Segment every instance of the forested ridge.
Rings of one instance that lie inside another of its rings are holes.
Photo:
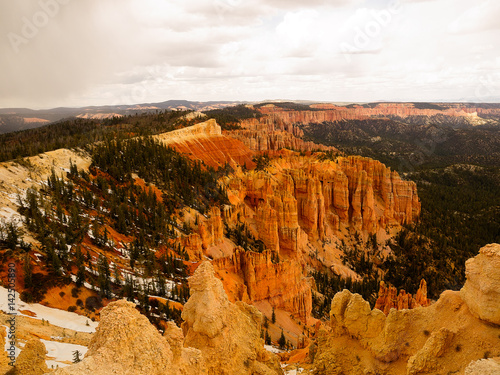
[[[141,310],[154,322],[164,319],[180,320],[180,312],[169,305],[169,300],[185,303],[189,295],[186,263],[189,258],[180,241],[180,236],[190,234],[191,228],[178,218],[181,208],[188,206],[203,214],[211,207],[228,203],[226,194],[216,180],[231,169],[223,168],[218,171],[187,158],[150,137],[139,137],[131,139],[108,139],[89,148],[93,160],[88,172],[79,169],[72,163],[65,180],[53,171],[41,189],[29,189],[24,199],[20,197],[20,210],[26,227],[40,244],[41,262],[36,270],[31,269],[29,258],[30,246],[21,241],[21,231],[13,222],[0,226],[0,243],[7,250],[1,253],[2,259],[18,258],[25,264],[23,301],[41,301],[49,287],[75,282],[77,290],[84,285],[96,290],[101,298],[123,297],[139,301]],[[128,260],[126,266],[132,273],[118,271],[117,263],[109,261],[118,254]],[[165,304],[151,299],[147,296],[157,296],[168,300]],[[138,177],[145,182],[138,184]]]
[[[144,136],[166,132],[191,124],[182,117],[189,112],[183,111],[161,111],[155,114],[147,113],[100,120],[77,118],[67,119],[38,128],[3,134],[0,134],[0,162],[39,154],[61,148],[82,148],[90,144],[110,138],[128,138],[136,136]]]

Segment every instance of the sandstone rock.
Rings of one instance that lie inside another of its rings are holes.
[[[465,370],[465,375],[496,375],[500,374],[500,357],[495,357],[497,358],[483,359],[476,361],[474,361],[469,364]]]
[[[199,350],[192,348],[184,348],[183,345],[184,337],[181,328],[177,327],[174,322],[167,322],[167,323],[164,335],[168,342],[172,351],[173,357],[173,361],[176,365],[178,375],[192,375],[207,374],[205,360],[202,354]]]
[[[5,343],[7,334],[5,328],[0,328],[0,373],[3,374],[13,368],[8,364],[12,361],[8,358],[8,355],[5,349]]]
[[[306,322],[312,312],[312,294],[309,279],[304,276],[300,264],[292,259],[283,259],[278,263],[273,262],[273,253],[267,250],[262,253],[248,252],[238,247],[231,258],[224,258],[218,259],[213,262],[215,268],[220,271],[228,272],[225,278],[233,276],[236,285],[243,280],[244,288],[248,294],[249,301],[254,302],[267,300],[275,308],[290,312],[293,316]]]
[[[327,161],[322,162],[313,157],[288,156],[272,160],[268,171],[251,171],[242,176],[234,176],[225,183],[234,196],[248,204],[256,211],[259,228],[270,228],[271,234],[266,231],[262,234],[271,248],[280,247],[279,251],[297,252],[301,245],[293,245],[296,238],[303,242],[305,238],[298,229],[302,229],[311,240],[323,239],[329,226],[335,234],[343,227],[352,227],[358,231],[365,231],[375,234],[378,230],[413,222],[420,214],[420,204],[414,182],[401,180],[398,174],[376,161],[360,157],[338,158],[336,162]],[[275,210],[278,220],[278,237],[275,230],[275,215],[268,206]]]
[[[253,119],[244,122],[243,126],[249,129],[254,129],[258,128],[256,122],[262,126],[266,126],[269,131],[277,129],[282,129],[291,132],[299,132],[293,128],[293,124],[308,124],[356,119],[378,118],[382,117],[397,118],[420,117],[431,117],[441,116],[462,118],[463,120],[472,124],[477,123],[477,114],[487,116],[493,114],[498,116],[500,113],[500,109],[492,109],[478,108],[470,106],[449,104],[447,108],[437,109],[425,109],[417,108],[411,103],[380,103],[375,106],[370,108],[357,105],[346,107],[329,104],[314,104],[310,107],[318,110],[305,110],[301,111],[291,110],[275,106],[271,107],[261,107],[259,110],[264,116],[257,120]]]
[[[392,308],[399,310],[406,309],[411,309],[423,306],[427,306],[431,303],[427,298],[427,283],[422,279],[418,290],[415,296],[405,292],[404,290],[400,290],[398,295],[396,288],[391,285],[388,286],[382,281],[379,288],[378,297],[375,304],[375,308],[384,312],[387,316]]]
[[[101,320],[89,346],[89,349],[82,362],[55,371],[54,375],[83,375],[118,374],[128,375],[206,374],[200,352],[193,349],[180,349],[182,344],[177,343],[173,354],[168,342],[149,322],[147,318],[139,313],[135,308],[135,304],[122,300],[110,304],[101,311]],[[169,340],[173,342],[180,339],[179,335]],[[191,368],[186,368],[188,363]]]
[[[184,154],[194,160],[201,160],[207,165],[214,167],[223,167],[227,163],[234,165],[245,165],[250,168],[256,166],[252,159],[253,152],[240,141],[234,138],[222,135],[221,129],[213,118],[208,121],[170,132],[157,135],[154,138]]]
[[[228,135],[241,141],[251,150],[260,152],[267,151],[278,151],[283,148],[304,151],[339,151],[333,147],[330,147],[303,140],[288,132],[282,131],[273,131],[269,132],[265,130],[237,130],[235,131],[231,131]]]
[[[374,233],[382,229],[387,230],[415,220],[421,210],[414,182],[401,181],[399,176],[377,161],[358,157],[340,158],[336,161],[320,161],[316,156],[302,157],[286,152],[281,157],[273,159],[266,170],[241,172],[234,174],[222,180],[232,198],[233,210],[224,210],[224,219],[228,222],[245,222],[257,239],[261,240],[272,254],[277,254],[280,260],[294,258],[299,265],[305,262],[304,256],[311,248],[321,246],[318,241],[328,241],[331,235],[345,233],[345,228]],[[251,302],[266,300],[275,308],[281,308],[306,321],[312,308],[310,304],[311,298],[300,267],[292,265],[274,265],[268,255],[245,255],[237,253],[231,259],[219,260],[215,263],[218,270],[226,270],[237,275],[228,293],[231,297],[237,295],[245,298],[245,290]],[[411,297],[402,295],[400,309],[415,305]],[[241,279],[247,289],[241,288]]]
[[[201,260],[203,256],[202,239],[198,233],[192,233],[182,237],[181,242],[186,251],[189,256],[189,259],[194,261]]]
[[[376,337],[380,334],[384,326],[386,319],[385,315],[378,309],[371,310],[369,303],[362,298],[359,294],[354,294],[350,299],[344,314],[344,325],[352,336],[364,339],[368,339]]]
[[[260,337],[262,316],[255,307],[242,302],[232,303],[228,300],[221,281],[215,277],[213,266],[208,262],[202,262],[189,280],[191,295],[183,310],[182,316],[185,321],[182,326],[185,336],[184,345],[194,347],[201,350],[206,361],[209,375],[252,374],[280,374],[281,370],[276,356],[266,351],[263,346],[263,341]]]
[[[481,319],[500,326],[500,244],[489,244],[480,249],[479,255],[466,261],[466,282],[460,293],[472,313]]]
[[[46,349],[44,345],[40,340],[36,339],[30,339],[25,345],[23,349],[16,360],[14,370],[12,373],[14,375],[39,375],[49,372],[45,362]]]
[[[399,310],[391,308],[387,317],[377,309],[370,310],[368,304],[360,297],[345,290],[336,294],[332,301],[330,316],[330,331],[321,328],[315,337],[316,354],[313,362],[314,374],[360,374],[367,373],[402,374],[434,374],[463,373],[468,364],[486,355],[498,355],[498,328],[494,325],[476,318],[460,296],[464,292],[444,291],[438,301],[427,307]],[[476,373],[482,373],[483,360],[470,365],[470,372],[477,365]],[[425,283],[421,282],[420,300],[425,302]],[[495,369],[496,362],[484,363],[485,369]],[[485,252],[491,253],[491,245],[477,257],[484,257]],[[486,284],[489,276],[495,277],[494,273],[482,275]],[[395,290],[391,294],[396,298]]]
[[[419,306],[425,307],[430,305],[430,301],[427,297],[427,284],[426,282],[423,278],[420,283],[419,288],[415,296],[415,301],[418,307]]]
[[[342,328],[346,329],[349,335],[356,337],[360,339],[376,337],[383,329],[386,317],[380,310],[371,310],[368,302],[364,301],[359,294],[352,294],[349,290],[345,289],[341,292],[336,294],[332,300],[330,315],[330,322],[333,328],[337,329]]]
[[[442,328],[438,331],[433,332],[422,348],[414,355],[409,359],[407,367],[407,375],[411,375],[429,373],[435,373],[438,366],[437,362],[437,358],[441,357],[446,349],[448,349],[455,333],[445,328]]]
[[[222,243],[224,235],[223,230],[223,226],[220,209],[214,205],[210,210],[208,219],[204,220],[200,218],[199,229],[200,235],[202,240],[203,248],[206,249],[210,247]]]

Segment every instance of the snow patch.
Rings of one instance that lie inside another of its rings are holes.
[[[57,366],[62,367],[68,366],[68,364],[63,362],[73,362],[74,357],[74,353],[77,349],[80,354],[80,358],[82,360],[88,349],[87,347],[79,345],[46,340],[42,339],[40,341],[44,344],[47,350],[47,357],[52,358],[45,361],[49,368],[56,368]]]
[[[45,306],[38,304],[29,304],[20,300],[17,291],[16,294],[15,304],[17,315],[31,317],[20,312],[22,310],[27,310],[37,315],[31,318],[40,320],[44,319],[53,325],[63,328],[69,329],[80,332],[86,332],[91,333],[95,332],[98,323],[92,321],[88,318],[74,313]],[[0,309],[5,312],[8,312],[8,292],[6,288],[0,286]]]
[[[274,347],[270,345],[264,345],[264,348],[268,351],[276,354],[281,353],[285,352],[284,351]]]

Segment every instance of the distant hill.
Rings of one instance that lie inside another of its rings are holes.
[[[40,127],[49,123],[64,119],[75,118],[75,117],[93,119],[99,119],[153,112],[160,110],[184,110],[205,111],[223,108],[240,104],[240,102],[232,101],[215,101],[203,102],[183,100],[169,100],[163,102],[126,105],[91,106],[87,107],[71,108],[62,107],[50,109],[36,110],[25,108],[0,108],[0,134]]]

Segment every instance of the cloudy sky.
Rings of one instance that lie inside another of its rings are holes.
[[[500,101],[500,1],[493,0],[159,0],[0,0],[0,107],[25,107],[38,108],[155,102],[171,99],[201,100],[239,100],[294,99],[341,102],[384,101]]]

